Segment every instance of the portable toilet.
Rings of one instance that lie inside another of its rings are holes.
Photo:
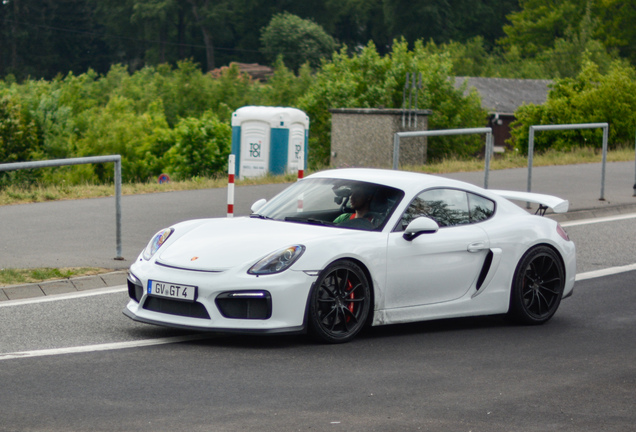
[[[247,106],[237,109],[232,115],[232,152],[235,156],[236,164],[236,175],[240,178],[263,176],[269,173],[277,175],[297,171],[300,162],[302,168],[306,169],[308,138],[309,118],[303,111],[295,108],[284,107]],[[303,161],[299,160],[302,149]]]

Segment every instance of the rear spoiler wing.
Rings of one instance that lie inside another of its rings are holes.
[[[546,208],[551,208],[556,213],[567,213],[569,206],[569,201],[550,195],[527,192],[500,190],[490,190],[488,191],[510,200],[523,201],[539,204],[540,206],[538,214],[543,206],[543,214]]]

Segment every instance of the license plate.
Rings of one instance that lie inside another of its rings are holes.
[[[197,297],[197,286],[192,286],[149,280],[148,282],[147,293],[150,295],[174,299],[190,301],[195,301]]]

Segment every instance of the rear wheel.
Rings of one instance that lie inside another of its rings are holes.
[[[371,298],[370,285],[365,274],[359,266],[352,262],[344,260],[334,262],[322,271],[311,293],[309,305],[309,330],[313,337],[321,341],[331,343],[340,343],[347,342],[354,338],[365,325],[371,305]]]
[[[516,269],[512,287],[509,316],[517,322],[524,324],[542,324],[549,320],[555,313],[560,303],[565,283],[565,272],[559,256],[551,247],[541,245],[533,248],[526,252],[519,262]]]

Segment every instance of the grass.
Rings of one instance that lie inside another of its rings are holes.
[[[40,184],[27,187],[21,186],[8,186],[0,191],[0,205],[8,205],[50,201],[95,198],[114,196],[114,185],[95,185],[91,184],[77,185],[68,185],[63,183],[59,185],[44,185]],[[137,183],[128,183],[122,184],[122,194],[127,195],[215,188],[227,187],[227,178],[208,178],[196,177],[189,180],[159,184],[155,182]],[[236,185],[266,184],[292,182],[297,178],[293,175],[275,176],[269,175],[261,178],[236,181]]]
[[[563,152],[549,151],[542,154],[536,154],[533,158],[533,166],[571,165],[589,163],[597,163],[601,162],[602,158],[600,151],[590,148],[582,148],[567,152]],[[439,174],[457,172],[484,171],[484,159],[473,159],[468,161],[455,159],[445,159],[445,160],[427,165],[421,166],[407,166],[406,168],[412,171],[419,171],[428,173]],[[528,166],[528,160],[526,156],[510,151],[500,155],[496,155],[491,161],[491,170],[498,170],[516,168],[523,168]],[[621,148],[607,152],[607,162],[617,162],[634,161],[634,149],[624,148]]]
[[[64,279],[82,276],[95,275],[113,271],[112,269],[96,268],[51,268],[47,267],[45,268],[23,269],[0,269],[0,286],[17,285],[31,283],[37,283],[50,280]]]

